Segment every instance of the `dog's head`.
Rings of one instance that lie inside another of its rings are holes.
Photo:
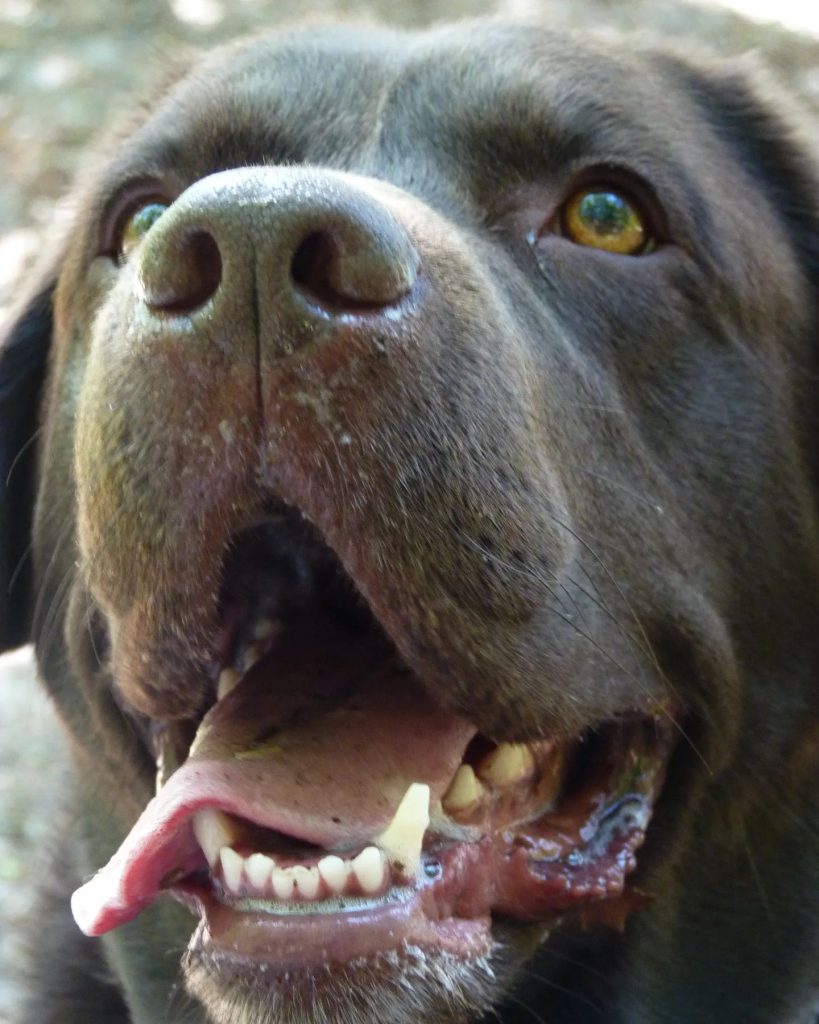
[[[747,923],[762,921],[777,857],[792,856],[793,884],[776,882],[777,910],[798,918],[812,869],[809,780],[815,770],[818,553],[814,448],[819,220],[815,168],[788,118],[736,68],[716,71],[648,50],[604,48],[530,27],[485,24],[417,36],[324,30],[254,39],[190,64],[115,137],[82,199],[56,278],[37,293],[0,351],[2,645],[36,639],[42,673],[75,740],[85,871],[112,860],[74,898],[78,923],[110,944],[137,1021],[170,1012],[145,983],[153,927],[160,955],[187,930],[156,897],[167,889],[201,919],[184,957],[187,985],[217,1021],[464,1021],[493,1005],[543,939],[598,949],[605,925],[630,923],[606,953],[620,989],[593,972],[582,984],[607,1006],[626,1007],[709,1006],[716,949],[761,980],[746,995],[761,1007],[790,944],[772,937],[755,960]],[[652,968],[662,955],[677,957],[671,977]]]

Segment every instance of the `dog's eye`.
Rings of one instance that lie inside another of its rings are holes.
[[[649,225],[636,204],[623,192],[603,187],[587,187],[575,192],[561,210],[560,227],[563,235],[577,244],[621,255],[637,255],[650,251],[654,244]]]
[[[157,201],[150,201],[135,209],[123,222],[120,232],[118,251],[122,258],[127,257],[153,225],[162,215],[168,207],[168,204]]]

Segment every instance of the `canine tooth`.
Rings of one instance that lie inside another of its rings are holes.
[[[220,852],[220,858],[223,877],[226,887],[234,892],[239,892],[245,859],[229,846],[224,846]]]
[[[363,891],[367,893],[374,893],[381,888],[384,882],[385,866],[381,851],[374,846],[367,846],[352,862],[352,868]]]
[[[295,879],[292,868],[284,869],[274,868],[271,879],[274,893],[277,899],[285,901],[293,898],[295,883]]]
[[[262,890],[268,887],[272,873],[275,867],[275,861],[266,855],[259,853],[255,853],[246,859],[245,866],[246,873],[249,880],[255,889]]]
[[[458,769],[448,790],[441,801],[446,812],[461,812],[473,808],[482,798],[484,791],[471,766],[463,763]]]
[[[260,660],[262,653],[260,646],[254,643],[249,646],[245,651],[242,658],[242,668],[243,672],[247,672]]]
[[[217,700],[221,700],[235,688],[241,678],[241,674],[233,668],[228,667],[222,670],[219,676],[217,687]]]
[[[193,817],[193,830],[196,839],[204,853],[211,868],[215,867],[219,860],[220,850],[224,847],[229,847],[236,837],[236,830],[232,822],[223,811],[212,808],[205,808],[195,813]]]
[[[308,868],[301,865],[295,865],[292,869],[296,887],[299,893],[306,899],[315,899],[318,893],[320,882],[320,875],[317,867],[312,867]]]
[[[502,743],[482,760],[478,767],[478,773],[484,781],[499,787],[507,787],[518,783],[533,773],[535,765],[534,758],[531,751],[527,745],[520,743]]]
[[[411,783],[401,801],[390,824],[374,842],[385,853],[389,861],[405,876],[414,875],[419,863],[424,834],[429,824],[430,787],[421,783]]]
[[[338,893],[342,892],[346,886],[350,870],[349,863],[334,855],[330,855],[321,859],[318,863],[318,871],[330,889]]]

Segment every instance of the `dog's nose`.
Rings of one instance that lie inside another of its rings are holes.
[[[345,314],[364,314],[395,306],[411,291],[418,275],[420,258],[402,226],[378,200],[374,199],[344,175],[289,168],[264,168],[223,172],[198,181],[173,203],[151,228],[140,249],[138,271],[140,299],[154,312],[194,315],[206,309],[217,314],[224,292],[234,297],[220,305],[233,308],[238,294],[265,293],[283,313],[296,304],[300,318],[312,314],[326,319]]]

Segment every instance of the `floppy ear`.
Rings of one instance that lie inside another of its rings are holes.
[[[53,279],[36,294],[0,341],[0,652],[25,644],[29,640],[33,607],[30,543],[34,500],[38,426],[41,393],[52,332],[52,300],[54,285]]]
[[[819,151],[816,116],[800,107],[774,78],[766,66],[753,53],[711,66],[698,66],[672,59],[671,64],[720,138],[729,143],[746,169],[751,172],[779,213],[790,234],[807,276],[814,288],[814,300],[819,307]]]

